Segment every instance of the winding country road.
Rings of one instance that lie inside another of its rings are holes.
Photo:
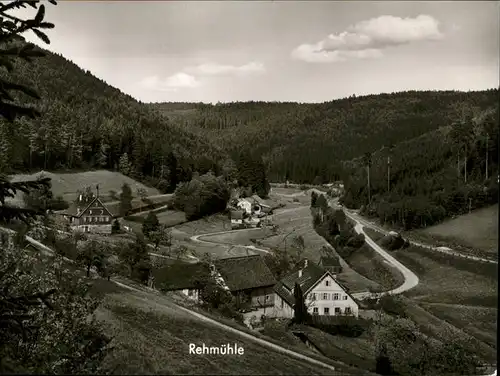
[[[253,246],[239,245],[235,245],[223,243],[200,239],[201,238],[218,235],[221,235],[229,233],[234,233],[240,231],[249,231],[262,230],[262,228],[252,228],[248,229],[230,230],[220,232],[208,233],[195,235],[190,237],[190,240],[194,242],[204,244],[224,246],[229,247],[228,254],[232,248],[238,247],[241,248],[253,250],[258,252],[262,252],[267,254],[272,253],[268,250],[264,249]]]
[[[392,290],[381,293],[371,293],[369,292],[353,294],[354,297],[361,300],[368,298],[373,298],[388,294],[394,295],[403,293],[417,286],[419,282],[419,278],[409,269],[397,260],[368,236],[363,229],[363,224],[357,222],[355,226],[355,231],[359,234],[364,234],[366,243],[369,244],[371,248],[381,255],[386,261],[398,269],[402,274],[404,278],[404,282],[398,287]]]
[[[475,256],[468,255],[448,249],[446,249],[443,247],[437,247],[407,239],[413,245],[432,250],[438,252],[458,257],[465,258],[475,261],[482,262],[498,264],[498,260],[492,260],[479,257]],[[358,214],[351,210],[344,209],[344,211],[348,217],[366,227],[370,228],[383,234],[387,235],[391,232],[362,217]]]

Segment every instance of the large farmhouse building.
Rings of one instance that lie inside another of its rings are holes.
[[[296,270],[285,277],[277,283],[274,289],[276,295],[273,313],[269,316],[288,318],[292,318],[294,314],[294,308],[295,303],[294,292],[295,284],[298,283],[302,290],[308,312],[313,315],[349,315],[358,316],[358,306],[354,299],[330,271],[324,269],[319,265],[303,260],[302,265]]]
[[[113,215],[106,207],[99,198],[98,196],[88,197],[80,194],[76,202],[71,205],[68,209],[60,213],[69,223],[71,229],[86,232],[111,234],[111,231]]]
[[[274,307],[274,293],[273,288],[276,282],[272,273],[260,255],[254,255],[216,260],[209,266],[205,263],[187,264],[176,264],[168,266],[153,272],[155,288],[165,291],[179,291],[187,297],[194,300],[199,300],[199,290],[204,286],[200,282],[211,278],[234,296],[238,305],[249,309],[270,308]]]

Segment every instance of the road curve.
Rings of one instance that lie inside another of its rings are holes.
[[[405,280],[400,286],[392,290],[380,293],[370,293],[365,292],[353,294],[354,297],[361,300],[370,297],[379,297],[383,295],[390,294],[394,295],[403,293],[417,286],[419,282],[419,278],[409,269],[397,260],[391,255],[383,249],[364,232],[363,225],[354,218],[350,216],[346,213],[350,218],[357,222],[355,226],[355,231],[359,234],[364,234],[366,242],[372,249],[378,253],[389,263],[399,270],[402,274]]]
[[[408,239],[409,242],[413,245],[432,250],[438,252],[458,257],[469,259],[474,261],[498,264],[498,260],[492,260],[479,257],[475,256],[467,255],[462,253],[433,246],[425,244]],[[361,217],[360,215],[349,210],[344,210],[345,214],[358,223],[360,223],[364,226],[387,235],[389,234],[389,231]]]
[[[216,242],[199,239],[202,237],[232,233],[239,231],[243,231],[262,230],[262,228],[249,228],[251,229],[230,230],[218,232],[201,234],[195,235],[190,237],[190,240],[197,243],[213,245],[234,246],[266,253],[272,253],[268,250],[267,250],[253,246],[237,245],[228,244]]]

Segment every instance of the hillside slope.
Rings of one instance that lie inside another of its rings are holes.
[[[193,169],[202,173],[214,168],[216,163],[226,155],[204,138],[178,126],[175,122],[168,121],[146,106],[82,69],[60,55],[45,51],[47,56],[35,59],[32,63],[20,60],[15,62],[14,70],[8,74],[9,80],[36,89],[43,99],[37,101],[25,96],[18,97],[21,104],[29,104],[41,111],[43,116],[35,120],[24,118],[12,125],[0,119],[0,172],[11,172],[31,170],[82,169],[93,167],[108,169],[119,169],[126,174],[139,178],[152,177],[157,187],[159,178],[164,180],[162,190],[173,189],[177,182],[190,179]],[[6,78],[7,73],[2,70],[0,75]]]
[[[340,160],[349,160],[387,145],[394,144],[411,139],[450,124],[456,108],[465,104],[483,109],[495,106],[498,99],[498,89],[477,92],[435,91],[419,92],[415,91],[347,98],[324,103],[312,104],[265,102],[226,103],[213,105],[192,103],[158,103],[150,105],[168,118],[209,139],[214,143],[234,154],[245,148],[250,148],[257,154],[263,155],[269,169],[269,180],[277,182],[287,179],[297,182],[312,182],[317,175],[324,181],[337,179],[341,176]]]
[[[44,171],[32,174],[19,174],[12,176],[11,182],[35,180],[41,176],[51,178],[51,188],[52,192],[55,197],[60,196],[67,202],[73,202],[77,196],[77,191],[81,190],[86,187],[90,187],[94,190],[99,184],[100,196],[108,198],[110,191],[120,192],[123,184],[128,184],[131,188],[134,196],[137,196],[137,190],[142,189],[146,190],[148,196],[153,196],[161,194],[157,189],[146,186],[135,180],[118,172],[103,170],[97,170],[95,171],[90,171],[71,173],[55,173]],[[18,201],[22,201],[23,192],[17,192],[15,199]]]
[[[371,154],[345,163],[345,194],[342,200],[346,206],[356,208],[361,207],[366,215],[378,217],[382,223],[409,229],[429,226],[452,216],[466,213],[472,210],[495,204],[498,200],[498,105],[490,110],[474,110],[476,114],[474,118],[470,117],[404,142],[399,143],[390,148],[382,148]],[[368,161],[370,161],[370,187],[368,190]]]

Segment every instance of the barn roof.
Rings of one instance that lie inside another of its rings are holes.
[[[274,276],[260,255],[256,255],[252,256],[247,256],[215,260],[214,264],[216,269],[220,274],[231,291],[238,291],[262,287],[271,286],[276,283]]]

